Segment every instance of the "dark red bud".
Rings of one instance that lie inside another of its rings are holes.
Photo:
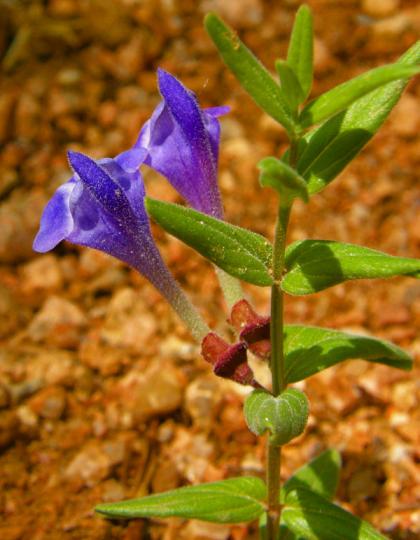
[[[211,332],[203,339],[202,346],[202,355],[206,361],[212,365],[214,373],[218,376],[229,379],[244,385],[250,385],[256,388],[261,388],[261,386],[254,378],[253,372],[248,364],[247,357],[247,347],[246,343],[242,342],[230,345],[216,334]]]
[[[261,316],[257,314],[247,300],[242,299],[233,306],[231,313],[230,322],[240,334],[240,339],[246,342],[250,350],[257,356],[265,360],[269,359],[271,353],[270,332],[270,318]]]
[[[259,316],[254,310],[247,300],[243,299],[236,303],[233,307],[231,311],[230,322],[235,329],[240,333],[248,324],[259,324],[265,322],[267,318]]]

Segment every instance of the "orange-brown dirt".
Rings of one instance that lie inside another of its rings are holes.
[[[248,432],[241,414],[244,391],[213,376],[187,331],[145,279],[120,263],[97,252],[64,244],[48,255],[33,254],[31,244],[43,206],[56,188],[69,177],[66,148],[79,149],[95,157],[111,156],[129,146],[158,101],[155,70],[159,65],[170,71],[196,92],[203,106],[230,104],[233,112],[222,120],[223,138],[220,162],[220,183],[228,220],[272,237],[276,198],[258,187],[256,164],[261,157],[279,153],[286,147],[285,133],[252,103],[225,68],[201,25],[205,11],[219,11],[271,69],[275,58],[284,56],[297,1],[241,0],[90,0],[0,1],[0,51],[3,73],[0,85],[0,499],[1,540],[110,539],[255,539],[255,527],[212,525],[178,520],[111,522],[94,515],[94,504],[242,474],[263,475],[264,445]],[[412,353],[418,365],[410,374],[356,360],[328,370],[300,384],[311,400],[311,415],[306,433],[283,450],[282,478],[327,447],[338,447],[344,460],[337,500],[395,540],[420,538],[420,470],[419,362],[420,284],[410,278],[347,283],[308,297],[287,297],[286,320],[353,330],[390,339]],[[419,127],[418,88],[412,83],[383,129],[346,171],[308,205],[295,205],[289,239],[324,238],[355,242],[403,256],[420,256]],[[395,60],[418,36],[420,24],[420,9],[416,0],[312,0],[316,32],[316,79],[313,96],[369,68]],[[210,264],[156,228],[155,234],[167,263],[215,330],[226,332],[226,314]],[[148,193],[170,200],[180,200],[165,181],[145,170]],[[268,312],[268,290],[250,286],[245,289],[261,313]]]

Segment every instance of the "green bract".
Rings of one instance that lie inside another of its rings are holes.
[[[294,438],[300,435],[304,430],[308,419],[309,409],[307,398],[303,393],[295,389],[287,389],[276,397],[263,390],[255,390],[246,400],[244,408],[244,413],[249,429],[254,433],[258,435],[262,435],[268,431],[272,444],[279,445],[285,444]]]

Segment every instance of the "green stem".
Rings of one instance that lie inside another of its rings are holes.
[[[284,268],[286,236],[291,207],[290,204],[283,204],[281,203],[279,207],[278,218],[276,226],[273,253],[273,277],[274,281],[271,291],[271,324],[270,328],[271,344],[271,358],[272,388],[273,394],[277,396],[285,387],[284,361],[283,342],[283,292],[280,284]]]
[[[290,200],[281,200],[279,206],[273,246],[273,284],[271,290],[271,321],[270,326],[271,354],[270,367],[272,375],[272,393],[277,397],[286,387],[284,351],[284,299],[281,284],[285,263],[285,252],[287,231],[292,203]],[[279,533],[281,506],[279,501],[280,489],[281,448],[267,440],[267,466],[266,479],[268,494],[267,525],[267,540],[277,540]],[[296,165],[299,140],[291,140],[289,164],[294,167]]]
[[[280,284],[284,268],[286,236],[291,207],[290,203],[286,205],[280,204],[275,233],[273,256],[273,275],[274,281],[271,291],[271,321],[270,325],[271,347],[271,357],[272,391],[275,396],[279,395],[286,386],[283,336],[284,332],[283,293]],[[275,445],[268,441],[267,446],[267,478],[268,500],[267,523],[268,540],[275,540],[278,536],[281,509],[279,501],[280,481],[281,447]]]

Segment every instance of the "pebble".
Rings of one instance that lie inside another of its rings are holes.
[[[0,413],[0,449],[4,449],[6,448],[15,441],[19,431],[19,418],[14,411],[4,411]]]
[[[334,60],[332,55],[326,43],[322,39],[315,37],[314,40],[314,73],[321,75],[326,72],[334,66]]]
[[[34,255],[32,244],[34,237],[39,226],[39,220],[47,199],[43,192],[34,189],[30,193],[17,190],[0,206],[0,263],[14,263],[29,259]]]
[[[418,99],[413,95],[409,93],[404,93],[395,107],[390,117],[390,127],[397,136],[409,138],[413,138],[417,136],[420,130],[420,109]]]
[[[31,354],[31,360],[27,367],[26,378],[30,380],[40,380],[46,385],[57,385],[72,386],[80,377],[84,370],[82,366],[76,362],[74,352],[57,349],[42,350],[38,353]]]
[[[212,468],[211,464],[214,459],[215,450],[214,443],[204,433],[194,434],[183,427],[179,427],[174,438],[167,447],[167,451],[180,474],[192,484],[215,480],[216,478],[209,478],[208,474],[212,472]]]
[[[255,26],[263,22],[263,7],[260,0],[247,0],[235,1],[215,0],[208,0],[203,3],[203,9],[205,12],[214,11],[224,18],[237,29]]]
[[[0,96],[0,143],[4,144],[3,143],[7,140],[11,130],[12,124],[11,120],[16,101],[16,96],[14,92],[8,92],[3,91]]]
[[[372,25],[372,29],[375,36],[379,38],[391,38],[395,39],[400,38],[403,33],[412,26],[412,22],[410,16],[403,12],[390,17],[386,18],[376,22]]]
[[[22,266],[21,271],[22,292],[29,295],[38,292],[49,292],[61,289],[63,282],[63,278],[60,265],[56,256],[52,254],[45,254]]]
[[[53,420],[58,420],[64,413],[66,405],[66,394],[63,388],[59,387],[48,387],[39,392],[30,400],[28,404],[35,414],[43,418]]]
[[[0,282],[0,337],[7,337],[9,336],[19,329],[24,314],[24,310],[17,300],[15,296],[9,288],[4,286]]]
[[[155,416],[170,414],[181,407],[183,395],[183,390],[185,383],[181,372],[168,363],[164,364],[157,361],[150,366],[145,372],[141,373],[136,371],[132,371],[121,380],[117,390],[126,410],[131,412],[136,422],[142,422],[148,418]]]
[[[108,306],[105,323],[101,331],[101,336],[104,342],[113,347],[129,349],[140,354],[144,351],[144,346],[154,335],[157,329],[157,323],[153,315],[149,312],[141,297],[134,289],[126,287],[115,292]]]
[[[362,0],[361,6],[364,13],[373,17],[379,17],[377,18],[386,17],[391,15],[398,10],[400,2],[399,0]]]
[[[205,429],[210,427],[214,421],[215,416],[222,400],[222,392],[221,385],[217,379],[213,374],[202,376],[197,378],[188,385],[185,395],[185,401],[184,405],[187,412],[190,416],[194,425],[201,429]]]
[[[377,474],[373,468],[363,468],[365,469],[360,469],[354,472],[348,482],[347,487],[350,498],[353,503],[356,503],[375,495],[380,487],[380,482],[378,481]]]
[[[185,540],[227,540],[230,538],[231,526],[222,524],[212,523],[208,523],[196,520],[191,520],[178,536]]]
[[[162,462],[158,464],[157,468],[152,480],[152,489],[153,493],[158,493],[166,491],[177,488],[180,484],[181,480],[179,472],[174,464],[170,458],[168,459],[162,460]]]
[[[125,490],[123,485],[114,479],[110,479],[105,481],[102,485],[102,502],[112,502],[119,501],[125,498]]]
[[[64,471],[64,477],[70,481],[80,485],[92,487],[102,480],[108,477],[112,467],[122,462],[124,458],[125,450],[123,441],[109,441],[99,444],[95,441],[89,441],[72,459]]]
[[[28,334],[31,339],[36,342],[42,342],[47,341],[51,344],[65,348],[75,348],[79,343],[82,330],[88,322],[85,315],[77,305],[66,299],[56,296],[51,296],[46,300],[41,309],[33,318],[28,328]]]

